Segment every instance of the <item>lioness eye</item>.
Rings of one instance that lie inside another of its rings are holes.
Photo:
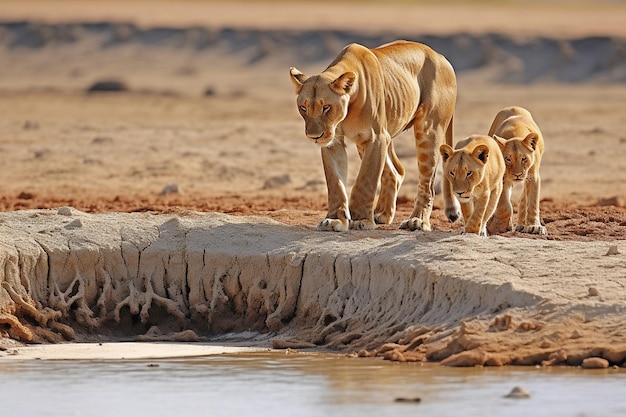
[[[473,173],[472,171],[468,171],[466,175],[466,178],[470,178],[473,174]]]
[[[506,159],[505,157],[505,161],[507,164],[511,164],[511,160],[508,156]]]
[[[522,157],[521,161],[524,162],[526,162],[527,158],[526,157]]]
[[[303,105],[299,106],[299,108],[301,112],[305,113],[307,112],[307,108]]]
[[[324,105],[323,108],[323,112],[326,113],[330,110],[330,105]]]
[[[449,174],[450,177],[454,178],[455,176],[454,172],[450,171]]]

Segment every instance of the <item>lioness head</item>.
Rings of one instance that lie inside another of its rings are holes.
[[[478,145],[470,152],[464,149],[455,150],[447,144],[440,145],[440,152],[443,159],[443,171],[451,185],[452,192],[460,202],[468,202],[476,186],[481,183],[484,175],[484,168],[489,157],[489,147],[483,144]]]
[[[329,78],[325,73],[308,77],[298,70],[292,67],[290,71],[291,78],[296,88],[298,110],[305,123],[305,134],[312,142],[322,145],[326,145],[334,139],[337,126],[347,115],[350,95],[355,87],[356,74],[352,72],[347,72],[336,78]]]
[[[524,138],[514,138],[507,140],[495,135],[494,136],[502,152],[506,166],[506,176],[509,180],[516,181],[522,181],[526,179],[528,171],[535,161],[535,151],[538,139],[537,133],[530,133]]]

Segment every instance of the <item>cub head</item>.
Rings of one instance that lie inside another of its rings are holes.
[[[483,144],[479,144],[470,152],[464,148],[456,150],[446,144],[440,145],[440,151],[443,161],[443,171],[446,178],[450,183],[452,191],[459,201],[464,202],[468,202],[475,188],[482,180],[484,176],[484,168],[489,157],[489,147]]]
[[[526,179],[528,171],[535,161],[535,150],[537,145],[538,137],[537,133],[530,133],[524,138],[514,138],[507,140],[498,136],[493,135],[502,151],[506,166],[506,176],[509,180],[516,181],[522,181]]]
[[[336,78],[331,78],[325,73],[308,77],[298,70],[292,67],[290,71],[291,78],[296,88],[298,110],[305,123],[305,135],[313,142],[320,145],[326,145],[334,139],[337,126],[347,116],[350,97],[356,87],[355,83],[357,76],[354,72],[347,72]]]

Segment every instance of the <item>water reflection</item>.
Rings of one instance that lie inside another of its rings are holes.
[[[626,388],[626,370],[593,371],[567,368],[448,368],[430,365],[390,363],[379,359],[359,359],[328,355],[269,353],[261,353],[150,361],[8,361],[0,364],[0,395],[3,417],[40,416],[212,416],[305,416],[396,416],[402,414],[433,416],[573,416],[626,416],[626,402],[622,399]],[[515,386],[521,386],[532,393],[531,399],[514,400],[503,397]],[[400,398],[421,398],[420,403],[400,403],[393,400]]]

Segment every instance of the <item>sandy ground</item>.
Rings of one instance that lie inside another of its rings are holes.
[[[0,209],[4,211],[71,206],[87,212],[142,211],[177,213],[188,209],[242,215],[260,215],[310,230],[326,212],[326,194],[319,151],[304,138],[303,125],[294,106],[295,97],[287,72],[293,64],[308,73],[323,70],[323,62],[304,61],[289,51],[252,66],[246,53],[216,48],[203,52],[152,43],[99,49],[88,42],[32,48],[12,48],[6,30],[0,35],[0,152]],[[498,110],[513,103],[530,109],[544,133],[546,148],[542,169],[542,218],[550,234],[542,239],[612,241],[626,238],[626,84],[601,82],[559,83],[546,79],[526,84],[493,82],[494,67],[459,73],[459,97],[455,119],[456,140],[473,133],[485,133]],[[0,3],[2,21],[63,22],[133,22],[145,27],[209,25],[213,27],[293,29],[295,15],[305,29],[344,28],[371,32],[396,30],[400,20],[403,34],[503,33],[511,36],[561,38],[588,36],[626,37],[622,19],[626,5],[612,2],[577,2],[571,7],[537,1],[527,13],[517,1],[504,7],[446,5],[342,5],[304,6],[290,3],[277,5],[245,3],[249,13],[241,14],[238,4],[205,2],[178,3],[132,2],[66,2],[8,1]],[[408,170],[400,195],[396,220],[382,230],[394,230],[410,212],[417,185],[414,151],[410,132],[395,139],[396,149]],[[122,80],[129,91],[89,94],[85,91],[95,82],[107,79]],[[433,216],[434,230],[458,232],[462,226],[446,222],[438,199]],[[352,151],[350,177],[353,182],[358,164]],[[348,24],[335,19],[348,13],[355,18]],[[523,12],[529,19],[506,19]],[[342,13],[328,13],[329,6]]]

